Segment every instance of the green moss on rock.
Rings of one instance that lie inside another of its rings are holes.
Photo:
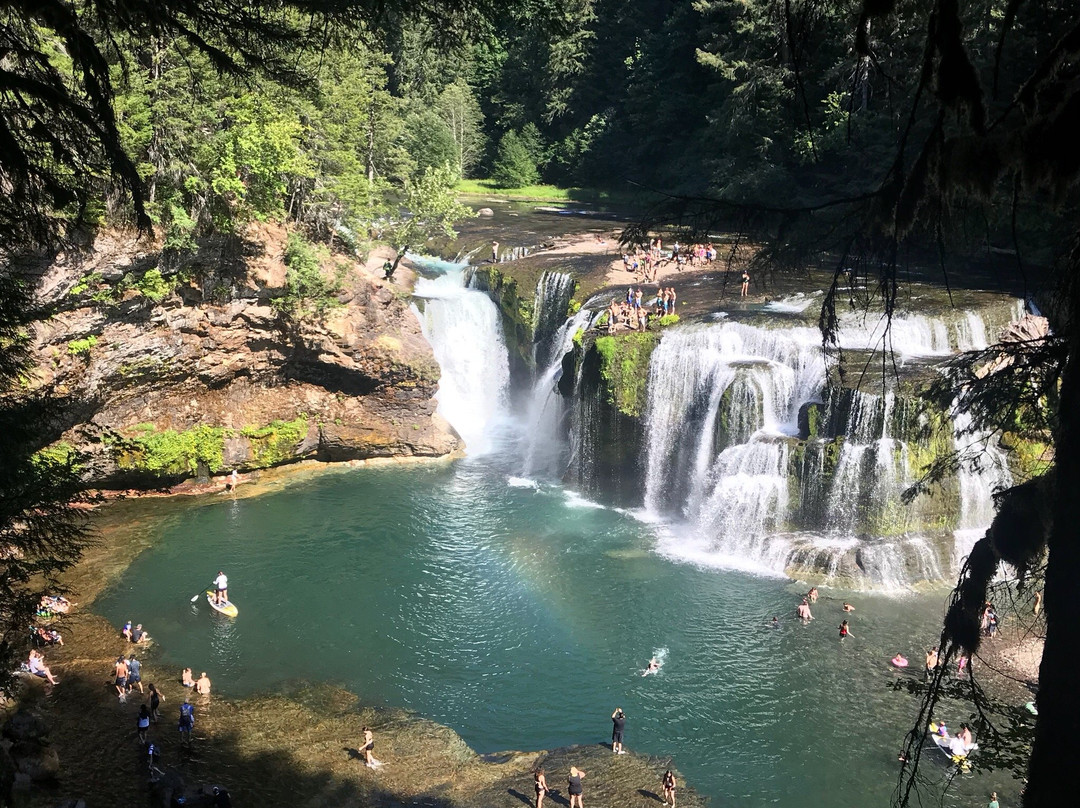
[[[648,363],[660,335],[650,332],[643,332],[614,337],[610,336],[597,337],[594,347],[600,358],[600,374],[606,386],[609,402],[622,414],[633,417],[640,417],[644,412],[647,396]]]
[[[309,425],[307,415],[302,415],[291,421],[276,420],[266,426],[258,427],[245,427],[240,433],[249,440],[251,455],[248,465],[259,467],[269,467],[295,459],[297,446],[307,437]]]
[[[223,464],[225,428],[202,425],[183,431],[146,429],[147,425],[140,425],[133,430],[134,434],[115,442],[113,446],[117,466],[122,470],[142,472],[158,477],[184,477],[197,474],[200,463],[204,464],[210,473],[222,471]]]

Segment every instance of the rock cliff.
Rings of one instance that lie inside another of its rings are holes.
[[[299,315],[289,308],[290,276],[283,259],[286,231],[276,225],[258,225],[239,237],[220,237],[202,244],[196,254],[179,258],[131,235],[102,234],[84,249],[56,256],[26,270],[51,316],[38,322],[32,335],[37,364],[26,391],[52,396],[55,421],[47,426],[51,452],[76,451],[88,484],[106,487],[155,486],[223,472],[270,467],[309,457],[330,461],[403,456],[442,456],[460,448],[460,439],[434,410],[439,368],[409,306],[410,272],[399,271],[393,283],[382,282],[377,271],[383,257],[376,251],[365,264],[323,254],[318,272],[334,278],[321,315]]]

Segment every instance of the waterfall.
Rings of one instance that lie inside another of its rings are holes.
[[[901,438],[907,413],[892,393],[877,395],[848,390],[836,392],[826,406],[842,440],[795,441],[800,406],[819,400],[825,383],[825,365],[816,329],[800,328],[771,330],[735,323],[672,329],[663,336],[650,361],[646,415],[646,510],[655,518],[675,519],[676,526],[658,542],[659,551],[699,563],[785,574],[792,571],[862,580],[880,588],[900,589],[916,580],[941,579],[947,561],[933,540],[906,532],[910,510],[900,502],[901,493],[912,481],[907,447]],[[835,452],[829,483],[824,483],[826,445]],[[791,486],[793,469],[801,470],[800,486]]]
[[[842,535],[855,535],[866,525],[880,525],[886,514],[893,519],[892,530],[904,529],[907,525],[906,510],[891,507],[900,501],[901,494],[913,481],[908,471],[907,446],[901,441],[890,436],[896,401],[894,393],[888,391],[882,396],[852,390],[845,435],[828,499],[829,531]]]
[[[647,448],[645,508],[658,513],[682,507],[684,514],[718,512],[715,505],[705,508],[719,487],[734,484],[723,477],[726,473],[753,479],[761,497],[774,500],[779,484],[765,485],[764,476],[781,477],[786,485],[786,455],[772,439],[796,433],[799,404],[819,396],[825,379],[819,332],[808,327],[772,331],[736,323],[725,323],[713,326],[676,329],[667,333],[652,355],[649,370],[646,421]],[[752,471],[745,465],[749,457],[717,455],[716,446],[730,444],[730,439],[749,441],[756,464]],[[763,513],[761,502],[744,502],[746,513]],[[738,522],[738,511],[724,511]]]
[[[970,414],[962,409],[962,402],[958,399],[952,404],[954,441],[959,461],[957,475],[960,494],[960,522],[954,533],[953,566],[958,569],[977,540],[983,536],[995,514],[993,494],[1013,484],[1006,455],[991,434],[974,426]]]
[[[561,331],[566,322],[568,308],[575,284],[571,273],[555,272],[544,272],[537,284],[534,297],[533,316],[534,320],[533,339],[533,351],[534,365],[539,373],[541,368],[550,365],[555,358],[552,354],[559,352],[558,360],[567,348],[563,348],[556,332]]]
[[[509,378],[508,354],[502,331],[501,315],[493,302],[483,293],[466,287],[464,266],[456,265],[435,279],[419,278],[413,295],[422,301],[422,307],[414,303],[412,308],[441,368],[441,375],[437,397],[439,413],[453,426],[464,441],[468,454],[481,454],[490,450],[490,427],[494,419],[504,410]]]
[[[941,315],[895,314],[886,332],[887,321],[880,312],[848,313],[841,316],[837,340],[840,347],[849,350],[872,350],[891,349],[901,362],[914,358],[946,356],[958,352],[984,349],[994,341],[998,332],[1018,317],[1018,310],[1022,313],[1023,301],[1010,300],[1009,304],[963,310],[954,310]]]
[[[544,353],[547,357],[545,365],[536,364],[537,377],[528,400],[525,422],[526,426],[523,473],[527,478],[538,473],[559,474],[566,466],[565,401],[556,388],[563,369],[563,358],[573,347],[573,340],[579,330],[588,327],[593,313],[587,309],[581,309],[556,330],[549,340],[550,346]],[[536,295],[540,298],[540,286]],[[537,309],[538,320],[541,309]]]

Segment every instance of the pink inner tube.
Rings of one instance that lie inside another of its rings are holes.
[[[908,660],[898,657],[894,657],[891,661],[890,659],[891,664],[896,667],[901,668],[907,667],[909,663]]]

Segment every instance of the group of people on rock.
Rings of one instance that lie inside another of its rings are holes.
[[[717,250],[712,243],[697,243],[690,245],[684,245],[674,242],[669,253],[663,251],[661,237],[650,240],[648,247],[639,246],[631,253],[623,253],[623,266],[626,271],[636,275],[640,272],[642,284],[655,282],[659,268],[669,263],[674,263],[678,272],[685,266],[702,266],[713,263],[717,256]]]
[[[587,776],[585,771],[573,765],[569,769],[567,780],[567,789],[570,807],[582,808],[583,788],[582,780]],[[623,749],[623,739],[627,717],[621,707],[616,707],[610,718],[613,723],[611,748],[614,754],[621,755],[625,753]],[[533,771],[535,799],[535,808],[542,808],[545,795],[556,791],[548,786],[546,774],[542,767]],[[661,782],[665,805],[675,806],[677,783],[673,771],[669,769],[664,773]]]
[[[651,311],[644,298],[645,294],[641,288],[628,287],[624,300],[612,299],[607,310],[607,333],[614,333],[620,325],[632,330],[645,331],[651,318],[659,318],[674,313],[677,294],[673,287],[660,288],[651,302]]]

